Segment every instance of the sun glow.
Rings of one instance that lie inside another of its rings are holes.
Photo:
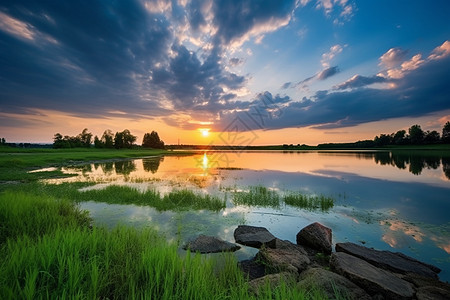
[[[208,128],[200,128],[199,130],[202,136],[204,137],[208,137],[209,135],[209,133],[210,129]]]

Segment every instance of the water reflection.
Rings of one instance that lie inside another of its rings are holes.
[[[418,153],[410,152],[406,153],[390,152],[377,152],[373,154],[376,163],[383,165],[391,165],[396,167],[400,169],[408,169],[412,174],[416,175],[420,175],[424,168],[437,170],[440,167],[442,158],[443,169],[445,176],[450,179],[449,172],[445,172],[449,167],[450,162],[448,158],[437,155],[430,155],[428,152],[425,156]]]
[[[157,172],[160,165],[160,163],[164,161],[164,157],[156,157],[152,158],[145,158],[142,160],[143,166],[144,171],[149,172],[150,172],[153,174],[155,174]]]

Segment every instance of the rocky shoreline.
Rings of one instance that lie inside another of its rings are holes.
[[[439,280],[438,274],[441,270],[435,266],[421,262],[413,258],[397,252],[381,251],[365,247],[352,243],[336,243],[334,253],[332,249],[332,230],[318,223],[314,223],[302,229],[296,236],[297,244],[281,240],[272,235],[266,228],[243,225],[238,226],[234,233],[235,242],[247,246],[258,248],[259,252],[253,259],[240,262],[240,268],[248,275],[250,288],[257,294],[259,287],[267,283],[275,286],[279,284],[281,280],[293,282],[301,288],[308,289],[318,288],[326,293],[329,299],[333,299],[338,294],[347,299],[450,299],[450,284]],[[212,237],[201,235],[197,239],[186,244],[183,249],[189,249],[193,252],[208,253],[238,250],[241,246]]]

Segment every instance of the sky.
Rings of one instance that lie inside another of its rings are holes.
[[[85,128],[99,137],[108,128],[114,132],[129,129],[141,144],[144,133],[156,130],[166,144],[213,144],[220,145],[315,144],[330,142],[350,142],[372,138],[382,133],[391,133],[418,123],[425,130],[440,130],[450,118],[450,1],[401,0],[393,1],[309,0],[209,0],[45,1],[8,0],[0,2],[0,135],[8,142],[30,142],[51,143],[56,132],[74,137]]]

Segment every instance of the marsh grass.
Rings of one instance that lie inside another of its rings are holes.
[[[297,193],[290,193],[292,194],[285,195],[283,199],[286,204],[292,206],[310,210],[315,210],[319,209],[322,211],[327,211],[334,206],[334,198],[328,197],[321,195],[317,196],[313,195],[308,195]]]
[[[280,197],[277,192],[269,189],[263,186],[250,186],[248,191],[235,191],[233,195],[233,201],[236,205],[257,206],[269,207],[278,208],[280,205]]]
[[[7,239],[13,239],[25,235],[33,239],[47,232],[50,232],[58,228],[88,227],[90,221],[87,212],[81,211],[74,202],[64,199],[57,200],[51,197],[30,195],[23,192],[15,192],[7,191],[0,194],[0,244],[5,243]]]
[[[278,192],[267,188],[263,186],[250,186],[248,190],[244,191],[235,191],[233,194],[233,202],[237,205],[255,206],[279,208],[282,203],[292,206],[310,210],[319,210],[326,211],[334,206],[334,198],[323,196],[324,195],[317,196],[291,192],[281,197]]]

